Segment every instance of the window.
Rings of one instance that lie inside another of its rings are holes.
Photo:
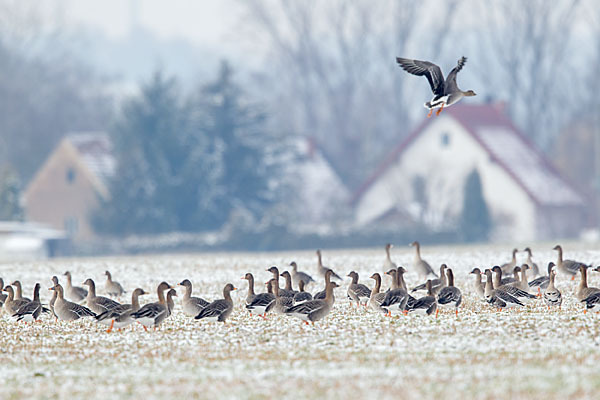
[[[450,135],[446,132],[445,132],[441,134],[441,146],[444,147],[448,147],[450,143]]]
[[[66,172],[66,181],[70,184],[72,184],[74,182],[76,175],[76,174],[75,170],[71,167],[69,167]]]

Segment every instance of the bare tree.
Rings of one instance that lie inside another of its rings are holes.
[[[480,26],[479,55],[487,60],[482,64],[487,66],[484,72],[486,81],[492,88],[492,92],[508,100],[507,105],[511,115],[523,129],[538,145],[547,150],[559,128],[571,118],[571,113],[569,97],[574,92],[570,90],[579,78],[574,61],[569,55],[579,0],[559,0],[555,1],[535,0],[493,0],[480,4],[481,13],[484,17],[484,24]]]

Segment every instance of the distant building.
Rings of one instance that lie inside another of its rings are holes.
[[[476,168],[481,177],[483,194],[493,219],[492,240],[524,241],[577,236],[586,224],[587,202],[584,196],[571,186],[548,161],[515,127],[498,105],[458,105],[444,110],[440,116],[427,119],[404,141],[394,149],[354,196],[355,218],[357,226],[390,225],[422,223],[433,229],[454,229],[462,210],[465,181],[470,172]]]
[[[99,205],[99,199],[107,199],[109,195],[106,179],[114,173],[115,161],[111,152],[112,147],[108,136],[103,133],[83,133],[70,135],[64,138],[38,171],[26,189],[24,194],[26,218],[30,221],[40,222],[59,230],[64,230],[73,241],[86,241],[94,238],[94,232],[90,223],[91,212]]]

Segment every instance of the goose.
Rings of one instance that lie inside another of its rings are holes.
[[[408,299],[404,311],[407,311],[408,308],[412,307],[415,302],[416,302],[416,298],[409,294],[408,291],[407,286],[404,279],[404,275],[407,271],[402,267],[398,267],[396,270],[396,278],[398,282],[398,287],[402,289],[407,292],[408,296]]]
[[[324,299],[312,300],[291,307],[285,311],[285,314],[298,318],[308,325],[308,320],[314,325],[315,322],[322,319],[329,314],[335,301],[333,290],[340,286],[334,282],[329,282],[326,288],[326,295]]]
[[[447,268],[446,273],[448,281],[448,285],[440,290],[438,294],[437,300],[438,306],[446,307],[447,306],[454,306],[456,316],[458,316],[458,308],[462,301],[462,295],[461,290],[454,286],[454,277],[453,272],[451,268]],[[438,310],[436,310],[436,315],[437,317]]]
[[[5,300],[3,308],[7,315],[12,316],[18,311],[18,309],[28,303],[28,300],[18,299],[15,298],[15,292],[12,286],[7,286],[3,289],[8,295],[6,300]]]
[[[42,306],[39,296],[39,292],[41,285],[37,282],[34,288],[33,300],[21,306],[13,316],[13,317],[17,318],[17,321],[33,322],[37,321],[42,312],[49,312],[50,310]]]
[[[0,309],[4,304],[8,296],[7,295],[7,294],[2,293],[4,288],[4,282],[2,278],[0,278]]]
[[[109,333],[115,328],[120,329],[133,323],[134,321],[132,314],[136,312],[140,309],[139,296],[149,294],[140,288],[136,288],[132,293],[132,300],[131,304],[122,304],[101,314],[96,316],[96,321],[110,320],[110,326],[106,332]]]
[[[552,261],[548,263],[547,271],[548,275],[544,276],[541,276],[529,282],[528,285],[531,288],[536,288],[537,286],[538,293],[538,297],[542,297],[541,289],[545,289],[548,287],[549,283],[550,275],[555,265]]]
[[[325,286],[324,290],[316,293],[313,297],[313,299],[318,299],[320,300],[325,298],[326,294],[326,289],[328,285],[331,280],[331,278],[334,273],[332,270],[329,270],[325,273],[324,278],[325,282]]]
[[[227,318],[231,313],[233,309],[233,301],[231,297],[230,292],[236,290],[236,289],[230,282],[224,286],[223,291],[223,299],[219,299],[212,302],[199,313],[194,319],[203,319],[222,322],[225,323]]]
[[[485,272],[486,277],[485,292],[485,296],[488,303],[493,306],[500,310],[517,306],[525,306],[519,299],[512,295],[502,289],[494,289],[492,279],[492,272],[490,269],[486,269]]]
[[[293,297],[285,297],[280,295],[280,290],[277,283],[276,278],[271,278],[270,282],[273,289],[273,295],[275,296],[275,300],[270,303],[265,310],[265,313],[271,312],[271,311],[277,314],[284,314],[286,310],[293,306],[294,302]]]
[[[531,267],[527,264],[523,264],[521,267],[519,284],[518,287],[522,290],[528,292],[529,290],[527,271],[531,269]]]
[[[558,306],[560,310],[562,302],[562,295],[560,291],[555,286],[555,281],[556,271],[550,271],[550,275],[549,282],[547,287],[543,293],[543,298],[545,303],[549,308]]]
[[[92,310],[96,314],[101,314],[106,311],[119,306],[119,303],[106,297],[100,296],[96,296],[95,283],[91,278],[89,278],[82,284],[88,287],[88,294],[86,297],[86,306]],[[109,324],[111,321],[99,321],[102,323]]]
[[[498,266],[494,266],[491,270],[495,273],[494,280],[493,278],[494,288],[510,284],[515,282],[517,280],[513,277],[503,277],[503,272],[502,268]],[[514,266],[513,271],[514,274],[514,268],[518,268]]]
[[[16,290],[14,297],[15,300],[24,300],[28,302],[32,301],[30,298],[22,296],[22,286],[20,281],[19,280],[15,280],[12,284],[11,282],[11,286],[14,286]]]
[[[512,273],[517,263],[516,255],[518,251],[516,248],[512,250],[512,257],[510,261],[501,265],[502,272],[505,274],[509,274]]]
[[[368,307],[377,312],[379,312],[387,315],[389,311],[385,308],[381,307],[381,303],[384,301],[386,294],[384,293],[380,293],[381,283],[381,277],[379,273],[374,273],[370,278],[375,280],[375,285],[371,293],[368,304]]]
[[[438,279],[438,277],[433,270],[429,263],[421,258],[420,245],[419,241],[414,241],[409,245],[415,247],[415,255],[413,263],[413,267],[421,280],[425,280],[428,276],[432,276]]]
[[[486,299],[485,294],[485,287],[484,283],[481,279],[482,272],[479,268],[475,268],[469,273],[474,275],[474,290],[478,297],[482,298],[484,300]]]
[[[398,276],[401,275],[398,273],[401,267],[396,268],[398,269],[392,269],[386,272],[386,274],[392,276],[392,285],[389,291],[385,293],[385,297],[381,304],[381,308],[386,308],[388,312],[387,316],[396,315],[407,312],[406,308],[409,296],[405,288],[400,287]]]
[[[457,73],[462,69],[468,59],[464,56],[459,59],[456,67],[454,67],[445,79],[439,66],[431,62],[397,57],[396,60],[402,69],[411,74],[418,76],[425,76],[429,83],[434,96],[431,101],[425,103],[424,107],[430,110],[427,117],[431,117],[434,108],[439,108],[435,115],[440,114],[444,107],[453,105],[464,97],[476,96],[476,94],[473,90],[463,91],[458,88],[456,81]]]
[[[386,257],[384,262],[383,269],[384,273],[390,269],[394,268],[395,269],[397,268],[397,264],[392,261],[390,251],[393,246],[391,243],[387,243],[385,246]]]
[[[556,266],[560,273],[565,274],[565,276],[570,276],[573,281],[576,275],[580,270],[580,266],[587,266],[583,263],[577,261],[569,260],[563,260],[563,251],[561,245],[557,245],[552,249],[558,251],[558,255],[557,259]]]
[[[288,293],[292,293],[292,296],[287,296],[293,298],[297,292],[297,291],[293,289],[292,284],[292,280],[291,275],[288,271],[284,271],[279,275],[285,279],[285,289]]]
[[[294,304],[299,304],[308,301],[313,300],[311,293],[305,291],[304,288],[305,285],[303,279],[299,280],[299,290],[294,296]]]
[[[318,260],[318,271],[319,275],[324,277],[326,273],[330,268],[323,265],[322,262],[322,257],[321,250],[317,250],[316,252]],[[337,279],[341,281],[342,279],[341,277],[332,270],[332,278]]]
[[[304,281],[305,285],[310,285],[308,284],[312,283],[316,281],[308,274],[304,272],[300,271],[298,271],[297,262],[293,261],[289,264],[292,268],[292,278],[294,285],[299,286],[299,282],[300,280]]]
[[[432,288],[432,281],[428,280],[426,283],[427,292],[427,296],[419,298],[409,310],[409,312],[412,312],[427,315],[431,315],[437,312],[437,302],[434,294]]]
[[[587,280],[587,270],[589,267],[584,265],[580,265],[581,279],[576,292],[576,297],[580,302],[594,293],[600,292],[600,289],[593,287],[588,287]]]
[[[155,330],[169,315],[169,311],[165,300],[164,293],[167,289],[172,289],[171,285],[163,281],[157,286],[157,292],[158,302],[146,304],[137,311],[131,314],[133,319],[141,323],[147,332],[147,327],[154,327]]]
[[[177,285],[185,288],[185,292],[182,301],[182,306],[184,314],[189,316],[194,317],[204,308],[210,303],[203,298],[197,297],[193,297],[191,296],[193,288],[190,280],[185,279]]]
[[[95,317],[96,315],[93,311],[86,307],[76,303],[69,301],[64,298],[64,294],[63,287],[58,283],[48,290],[54,290],[57,294],[57,298],[54,304],[54,311],[57,319],[65,321],[72,321],[84,317]]]
[[[448,266],[445,264],[441,264],[440,269],[440,278],[436,278],[431,280],[432,290],[434,294],[437,294],[441,289],[447,285],[447,281],[446,277],[445,270]],[[413,288],[410,292],[414,292],[420,290],[426,290],[426,282]]]
[[[512,279],[512,282],[504,284],[501,283],[505,280],[501,278],[502,274],[502,270],[497,266],[492,269],[495,270],[496,274],[493,284],[493,289],[500,289],[508,293],[512,296],[517,298],[520,300],[533,299],[537,296],[532,295],[516,286],[514,284],[519,282],[518,280]],[[514,268],[515,272],[515,276],[518,276],[518,272],[521,268],[517,266]]]
[[[248,272],[241,279],[249,281],[248,282],[248,292],[245,301],[245,305],[247,306],[252,303],[252,302],[256,296],[256,294],[254,288],[254,277],[252,273]],[[251,315],[251,310],[250,313]]]
[[[270,280],[267,284],[267,292],[257,294],[251,302],[246,307],[251,315],[255,313],[260,316],[264,319],[266,318],[266,311],[269,306],[275,301],[275,295],[272,293],[273,287]]]
[[[532,271],[532,276],[535,277],[539,276],[540,273],[539,268],[537,263],[533,262],[532,257],[532,252],[530,248],[526,247],[523,251],[527,253],[527,257],[526,264],[529,265]]]
[[[347,276],[352,278],[352,281],[347,290],[347,294],[350,301],[351,306],[354,302],[357,307],[361,305],[366,306],[369,299],[371,295],[371,291],[366,285],[358,283],[359,279],[358,273],[352,270]]]
[[[272,273],[273,277],[277,282],[278,288],[279,286],[279,278],[280,276],[278,268],[275,266],[273,266],[269,268],[265,271]],[[295,293],[286,289],[283,289],[279,288],[279,294],[284,297],[293,297]]]
[[[167,308],[167,313],[168,311],[167,317],[171,315],[174,309],[175,304],[174,303],[173,297],[178,297],[176,290],[173,288],[167,292],[166,302]]]
[[[64,293],[68,299],[78,303],[82,302],[87,297],[88,291],[81,287],[72,285],[72,277],[71,272],[67,271],[62,275],[66,276],[67,283],[64,289]]]
[[[106,277],[105,288],[106,293],[111,297],[117,298],[126,293],[126,291],[125,291],[120,283],[112,280],[112,276],[110,272],[107,270],[105,272]]]
[[[59,320],[55,312],[54,307],[58,295],[58,291],[54,290],[50,301],[49,302],[49,307],[52,313],[52,314],[55,318],[55,320]],[[53,287],[59,284],[59,279],[55,276],[53,276],[52,279]]]

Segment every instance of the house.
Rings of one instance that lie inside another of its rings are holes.
[[[55,229],[64,230],[73,241],[86,241],[94,238],[94,232],[91,226],[90,217],[91,213],[98,205],[100,199],[107,199],[109,195],[107,180],[114,173],[115,167],[115,160],[111,153],[111,142],[106,134],[93,132],[68,135],[59,144],[36,174],[27,187],[24,194],[25,211],[27,220],[43,223]]]
[[[444,110],[440,116],[426,120],[388,155],[377,169],[354,195],[355,223],[360,227],[376,225],[421,223],[434,230],[453,229],[462,211],[465,181],[468,174],[475,170],[481,175],[482,193],[491,215],[494,226],[491,236],[492,240],[524,241],[577,236],[586,224],[587,199],[568,183],[541,153],[519,131],[504,113],[500,105],[457,105]]]

